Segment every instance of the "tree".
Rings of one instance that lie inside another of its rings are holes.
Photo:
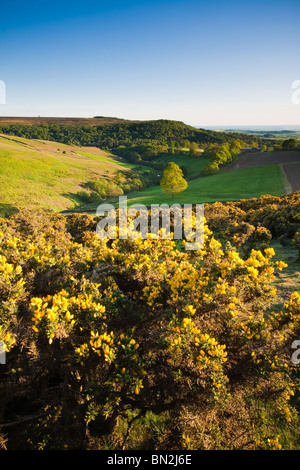
[[[261,151],[262,153],[267,151],[268,149],[268,148],[264,143],[261,147]]]
[[[163,192],[164,193],[172,196],[172,199],[175,194],[179,193],[185,190],[188,186],[187,181],[183,178],[183,173],[179,166],[173,162],[169,162],[167,166],[164,171],[163,177],[161,180],[160,185]]]
[[[195,148],[191,147],[189,151],[189,155],[192,156],[196,156],[197,154],[197,150]]]
[[[298,145],[298,143],[296,139],[292,138],[290,139],[284,140],[282,143],[282,149],[285,150],[296,148]]]
[[[211,175],[217,173],[219,170],[219,166],[217,162],[215,161],[209,161],[205,166],[202,171],[202,175],[205,176]]]

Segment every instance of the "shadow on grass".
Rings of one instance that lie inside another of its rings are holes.
[[[20,211],[19,210],[18,208],[10,204],[4,203],[0,203],[0,216],[3,217],[7,217],[11,215],[15,214]]]
[[[84,200],[76,193],[70,192],[66,192],[68,193],[62,193],[61,195],[66,198],[73,202],[75,205],[74,209],[75,208],[77,208],[85,204]]]
[[[62,196],[69,199],[69,200],[73,202],[74,206],[61,212],[63,213],[82,212],[80,211],[86,212],[84,208],[90,206],[95,205],[96,209],[100,203],[101,205],[101,200],[97,201],[98,202],[89,203],[82,198],[76,193],[69,192],[67,193],[63,193]],[[92,208],[91,210],[89,211],[94,212]]]

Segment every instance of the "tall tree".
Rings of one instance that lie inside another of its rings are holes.
[[[167,166],[164,171],[160,184],[163,193],[173,196],[185,190],[188,185],[187,181],[183,178],[183,173],[179,166],[173,162],[169,162]]]

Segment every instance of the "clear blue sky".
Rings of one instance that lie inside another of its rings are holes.
[[[251,125],[300,124],[300,105],[291,104],[292,82],[300,79],[300,0],[254,0],[250,1],[220,0],[203,1],[199,0],[141,0],[31,1],[11,0],[0,5],[0,79],[6,83],[7,94],[6,105],[0,105],[0,114],[6,116],[75,116],[90,117],[96,115],[114,116],[132,119],[177,119],[193,125]]]

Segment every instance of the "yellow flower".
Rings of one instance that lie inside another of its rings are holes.
[[[288,266],[287,263],[286,263],[282,261],[277,261],[275,264],[280,271],[284,268]]]
[[[196,311],[196,307],[195,309],[192,305],[189,305],[183,309],[183,311],[189,314],[194,315]]]
[[[267,257],[271,257],[275,256],[275,252],[273,248],[268,248],[264,250],[265,253]]]

